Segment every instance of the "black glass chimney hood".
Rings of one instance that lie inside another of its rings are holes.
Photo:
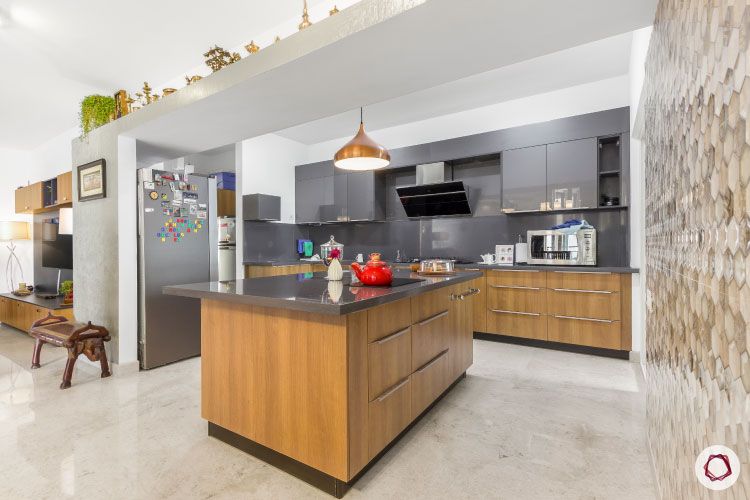
[[[471,215],[467,191],[462,181],[450,181],[446,182],[395,188],[408,218],[452,216],[466,216]]]

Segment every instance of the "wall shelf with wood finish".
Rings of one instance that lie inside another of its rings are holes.
[[[18,214],[33,214],[50,212],[63,208],[72,207],[73,198],[72,189],[72,171],[61,173],[54,178],[41,181],[25,186],[20,187],[15,190],[15,212]]]

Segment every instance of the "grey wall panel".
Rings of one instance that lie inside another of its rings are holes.
[[[419,241],[419,221],[395,221],[394,222],[372,223],[357,223],[335,224],[310,227],[310,236],[313,241],[318,253],[321,244],[329,240],[330,235],[334,236],[337,241],[345,245],[344,254],[345,259],[353,259],[357,253],[362,253],[365,257],[372,252],[379,252],[388,261],[394,260],[397,249],[410,258],[418,256],[420,252]]]
[[[243,232],[243,261],[270,261],[293,260],[298,258],[296,239],[308,239],[308,228],[302,225],[249,221],[244,221]]]

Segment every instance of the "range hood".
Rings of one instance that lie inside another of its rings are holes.
[[[462,181],[452,181],[452,167],[441,162],[417,166],[417,184],[413,186],[400,187],[396,188],[397,193],[408,218],[472,215],[468,200],[468,193]]]

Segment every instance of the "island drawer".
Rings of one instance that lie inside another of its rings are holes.
[[[553,271],[548,273],[547,282],[547,287],[551,289],[568,289],[583,290],[606,291],[618,292],[621,290],[620,283],[620,275],[615,273],[590,271],[588,272]]]
[[[556,314],[565,316],[611,320],[621,320],[621,314],[620,293],[604,290],[586,290],[557,288],[548,290],[547,304],[548,308],[548,313],[552,315]]]
[[[369,401],[375,399],[402,380],[409,376],[412,370],[411,359],[411,328],[408,327],[400,331],[368,344],[368,367]]]
[[[411,400],[412,418],[419,416],[446,388],[449,384],[449,363],[448,350],[445,350],[436,357],[414,372],[412,376],[412,398]]]
[[[412,316],[412,323],[418,323],[426,319],[430,318],[443,311],[449,310],[449,306],[451,291],[451,287],[446,287],[411,298]]]
[[[400,331],[411,325],[411,299],[408,298],[394,302],[386,304],[370,309],[367,316],[368,328],[368,341],[372,342]]]
[[[546,300],[544,289],[535,287],[524,287],[512,285],[489,285],[487,289],[487,308],[491,309],[539,313],[544,313]]]
[[[412,419],[411,406],[411,387],[410,378],[406,378],[377,398],[369,403],[368,414],[368,452],[370,460],[376,455],[396,437],[403,430],[408,426]]]
[[[450,315],[448,309],[437,313],[413,325],[411,330],[412,334],[411,362],[412,366],[412,370],[416,370],[431,360],[448,347],[450,324]]]
[[[549,315],[548,320],[548,340],[558,342],[612,349],[621,349],[621,321],[599,320],[585,318],[569,317],[561,315]]]
[[[535,312],[522,312],[498,309],[488,309],[487,316],[487,327],[488,333],[492,333],[517,337],[542,340],[547,340],[547,328],[546,317],[544,314]]]
[[[542,288],[546,287],[546,272],[538,270],[521,271],[515,270],[508,270],[490,269],[487,273],[487,282],[488,286],[495,285],[501,285],[527,287]]]

